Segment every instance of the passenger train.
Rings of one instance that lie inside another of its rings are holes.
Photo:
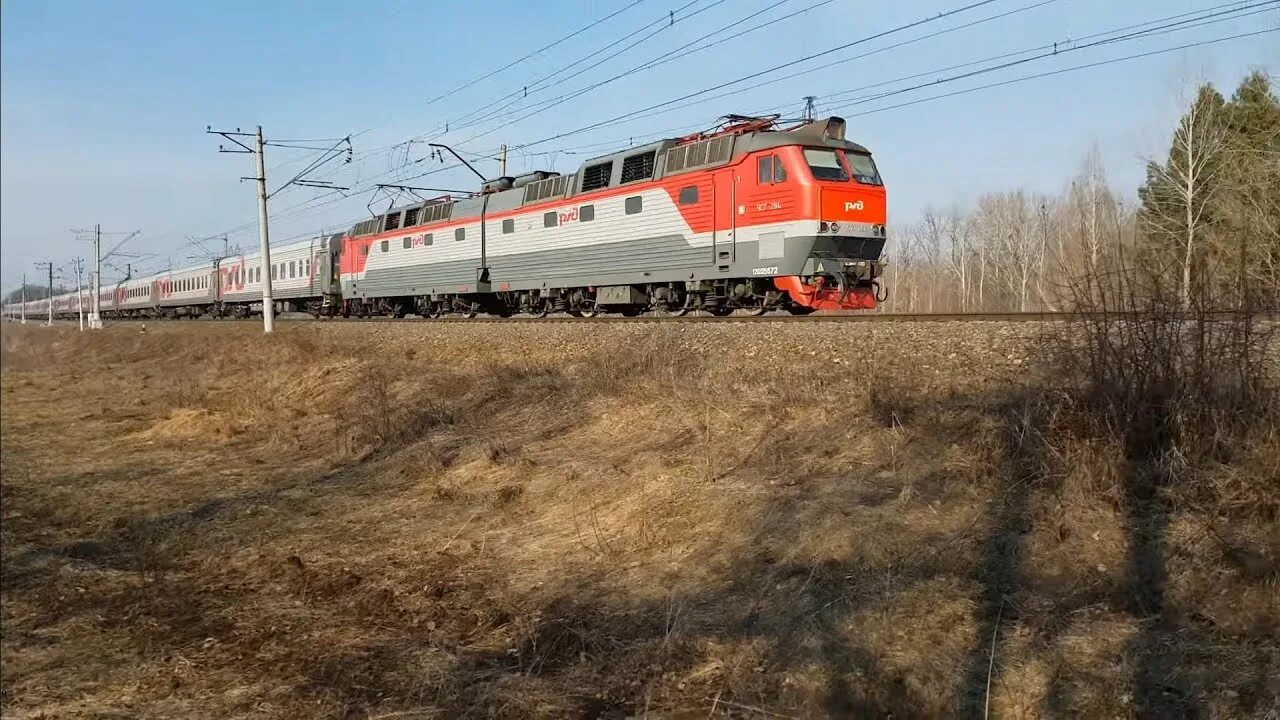
[[[276,310],[334,316],[417,315],[425,317],[564,313],[583,317],[600,313],[678,315],[694,310],[713,314],[866,310],[883,300],[877,281],[886,231],[886,191],[869,150],[846,139],[841,117],[782,123],[775,117],[728,116],[715,129],[628,149],[586,161],[574,175],[542,171],[487,181],[469,197],[444,196],[393,208],[337,233],[272,248],[268,267],[259,254],[243,254],[145,277],[131,278],[101,289],[100,306],[104,318],[245,317],[262,312],[262,284],[270,278]],[[93,300],[89,291],[52,297],[54,316],[75,317],[81,299],[87,312]],[[47,316],[49,300],[27,302],[27,317]],[[20,306],[5,306],[6,315],[18,315]]]

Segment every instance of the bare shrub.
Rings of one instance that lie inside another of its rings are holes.
[[[1240,431],[1275,420],[1276,398],[1273,351],[1275,329],[1249,307],[1226,307],[1204,292],[1193,298],[1185,310],[1179,288],[1160,268],[1130,266],[1121,253],[1112,272],[1090,274],[1071,286],[1077,320],[1064,326],[1050,347],[1050,362],[1078,417],[1096,424],[1091,430],[1104,436],[1123,438],[1130,452],[1151,458],[1166,451],[1204,451],[1212,457],[1223,457]]]
[[[392,376],[383,368],[376,365],[365,370],[352,413],[358,426],[380,445],[398,444],[422,437],[435,428],[451,425],[455,422],[455,414],[441,399],[431,396],[423,397],[415,394],[405,397],[398,393]]]

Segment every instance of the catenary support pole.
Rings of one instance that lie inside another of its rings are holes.
[[[260,250],[262,258],[263,289],[262,304],[264,333],[272,333],[274,328],[274,316],[269,239],[266,179],[265,175],[264,144],[262,128],[259,124],[256,135],[256,153],[259,217]]]
[[[89,328],[94,329],[102,329],[101,310],[101,274],[102,270],[101,245],[101,227],[99,223],[95,228],[94,244],[95,256],[95,268],[92,286],[93,296],[91,305],[92,309],[89,321]]]
[[[46,299],[48,316],[46,326],[52,326],[53,318],[53,266],[50,260],[45,262],[39,262],[35,263],[37,267],[45,267],[48,271],[48,290]]]
[[[77,280],[76,291],[79,321],[79,329],[82,333],[85,328],[85,322],[83,301],[82,280],[83,258],[75,258],[76,270],[76,276]]]

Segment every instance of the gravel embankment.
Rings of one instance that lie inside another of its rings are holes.
[[[318,323],[302,325],[281,324],[285,332],[311,333],[340,342],[357,342],[376,352],[406,353],[412,350],[417,357],[453,358],[462,363],[474,358],[507,363],[525,359],[532,363],[583,362],[602,355],[669,347],[674,353],[741,367],[745,371],[754,366],[772,367],[838,365],[882,375],[887,372],[914,376],[1001,379],[1022,374],[1041,337],[1062,325],[1019,322],[945,322],[841,323],[787,322],[717,323],[436,323]]]

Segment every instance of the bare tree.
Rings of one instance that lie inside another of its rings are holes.
[[[1227,133],[1219,115],[1223,102],[1221,96],[1206,85],[1180,121],[1175,131],[1168,162],[1162,163],[1148,162],[1148,181],[1142,192],[1144,197],[1143,228],[1149,237],[1177,252],[1181,270],[1180,296],[1184,308],[1191,307],[1193,268],[1204,241],[1212,203],[1220,188],[1217,178],[1222,169]]]
[[[938,291],[938,277],[941,264],[942,246],[945,233],[943,222],[932,208],[927,208],[920,223],[913,229],[912,237],[921,259],[921,267],[924,275],[927,312],[935,311],[935,302]]]
[[[1096,270],[1107,236],[1104,224],[1107,220],[1106,214],[1113,205],[1110,191],[1107,184],[1098,146],[1095,142],[1086,156],[1082,173],[1073,186],[1073,204],[1078,214],[1080,229],[1080,237],[1090,270]]]
[[[1023,191],[987,194],[979,199],[976,221],[985,243],[992,243],[998,262],[992,264],[997,283],[1015,300],[1019,311],[1028,311],[1030,288],[1040,266],[1040,233],[1036,232],[1031,201]]]
[[[948,268],[958,284],[957,293],[959,310],[963,312],[969,310],[970,282],[970,268],[972,257],[970,224],[963,216],[957,206],[953,206],[943,222],[947,240],[948,252],[947,258]]]

